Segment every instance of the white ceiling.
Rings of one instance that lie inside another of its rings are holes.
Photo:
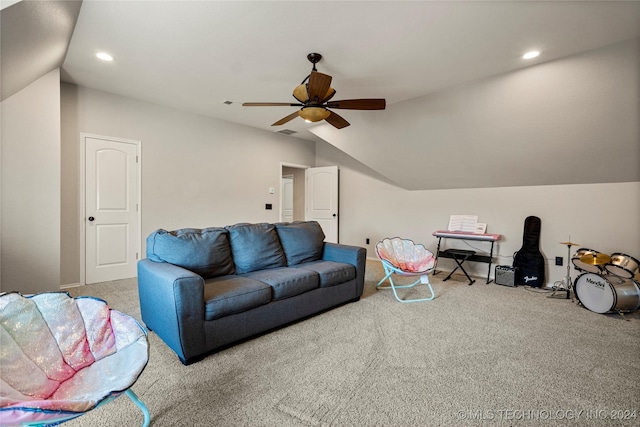
[[[294,111],[294,107],[242,107],[240,103],[248,101],[294,102],[291,91],[309,74],[311,67],[305,56],[312,51],[324,56],[317,69],[332,76],[337,99],[386,97],[388,105],[405,101],[460,84],[607,45],[640,36],[640,2],[534,1],[489,2],[309,1],[138,1],[100,1],[84,0],[62,70],[63,79],[87,87],[272,131],[285,128],[297,131],[296,137],[317,140],[302,120],[297,119],[277,128],[269,125]],[[105,51],[115,56],[115,61],[106,63],[94,58],[97,51]],[[531,49],[541,50],[541,56],[528,62],[521,59],[522,54]],[[342,111],[341,115],[348,120],[354,112]]]

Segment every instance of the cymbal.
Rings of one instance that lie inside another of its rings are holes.
[[[577,246],[580,244],[569,242],[558,242],[563,245],[573,246]]]
[[[589,253],[580,257],[580,261],[585,264],[594,265],[603,265],[608,263],[612,259],[609,255],[601,253]]]

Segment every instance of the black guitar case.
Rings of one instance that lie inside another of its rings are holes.
[[[522,248],[515,253],[513,265],[516,269],[516,284],[537,287],[545,286],[545,259],[539,249],[539,244],[541,225],[540,217],[530,216],[525,219]]]

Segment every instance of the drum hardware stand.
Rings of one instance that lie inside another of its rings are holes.
[[[629,322],[631,320],[629,319],[619,310],[615,310],[624,320]]]
[[[554,297],[556,293],[560,291],[565,292],[566,290],[566,299],[572,298],[570,299],[574,302],[573,295],[573,287],[572,280],[570,274],[570,259],[571,255],[570,251],[572,246],[577,246],[578,244],[568,241],[566,242],[560,242],[560,244],[566,245],[568,254],[567,259],[567,273],[565,278],[563,278],[562,283],[559,288],[555,288],[549,297]]]

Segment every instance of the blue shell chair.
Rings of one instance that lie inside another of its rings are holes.
[[[386,238],[380,241],[376,245],[376,252],[378,257],[381,261],[385,272],[385,276],[376,286],[377,289],[392,289],[395,297],[399,301],[405,303],[413,302],[430,301],[434,299],[435,295],[431,285],[429,281],[428,274],[434,271],[436,265],[436,261],[432,252],[426,249],[423,245],[414,243],[411,239],[393,238]],[[431,296],[426,298],[406,299],[402,299],[398,296],[397,289],[406,288],[411,288],[421,283],[428,286]],[[395,274],[401,276],[420,276],[417,281],[408,285],[396,285],[393,281],[392,275]],[[386,286],[380,286],[387,280],[389,280],[390,285]]]
[[[77,417],[109,402],[124,393],[143,411],[143,426],[149,426],[150,415],[146,406],[130,388],[141,374],[148,362],[148,344],[146,332],[136,320],[126,314],[110,309],[104,301],[90,297],[71,298],[66,292],[49,292],[26,297],[18,293],[7,293],[0,296],[0,426],[47,426],[56,425]]]

